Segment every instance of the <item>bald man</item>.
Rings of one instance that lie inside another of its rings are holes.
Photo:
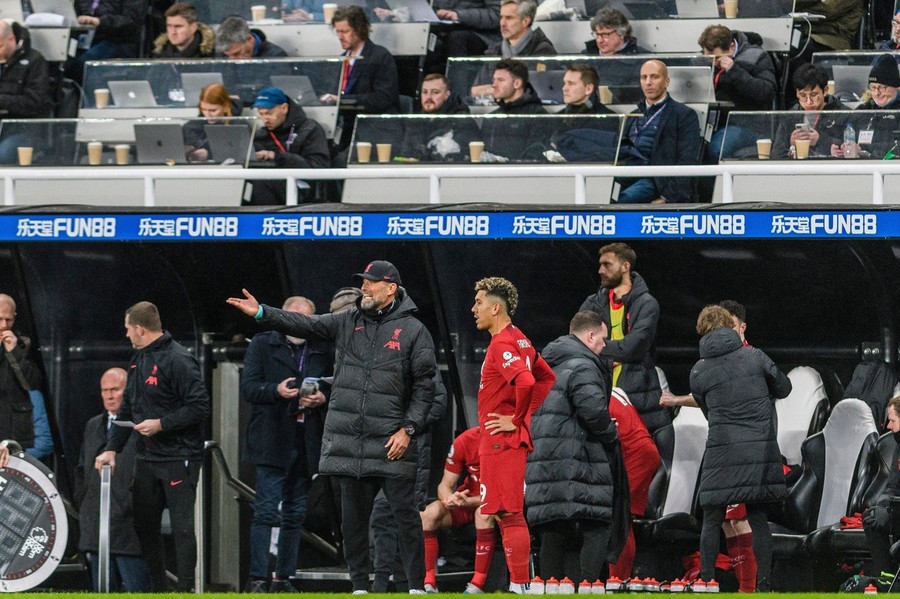
[[[97,553],[98,549],[100,478],[93,468],[94,460],[106,445],[107,433],[121,406],[127,379],[127,372],[121,368],[110,368],[100,378],[100,391],[105,411],[90,419],[85,428],[84,437],[77,467],[76,488],[76,501],[80,506],[80,534],[79,549],[87,555],[91,568],[94,590],[98,591]],[[141,549],[133,524],[132,494],[130,490],[134,467],[135,451],[134,435],[116,459],[117,468],[112,472],[110,514],[110,590],[135,593],[151,591],[149,569],[141,556]]]
[[[640,73],[640,83],[644,97],[636,107],[640,116],[628,118],[625,128],[625,136],[631,141],[631,147],[621,152],[620,158],[625,164],[646,165],[690,165],[699,163],[700,143],[699,120],[694,110],[674,100],[668,93],[669,80],[667,66],[659,60],[648,60],[642,66]],[[618,178],[614,187],[614,195],[618,188],[617,203],[683,203],[692,201],[692,179],[688,177],[655,177],[651,178]]]
[[[3,349],[0,353],[0,440],[14,439],[25,449],[33,448],[35,437],[32,402],[29,391],[33,389],[40,389],[42,378],[39,370],[36,365],[28,356],[29,340],[15,332],[16,304],[12,297],[6,294],[0,294],[0,345]]]

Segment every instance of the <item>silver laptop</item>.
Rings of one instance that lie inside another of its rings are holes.
[[[157,103],[148,80],[127,80],[125,81],[108,81],[107,86],[110,90],[115,107],[124,108],[137,108],[156,107]]]
[[[408,13],[410,22],[438,22],[439,19],[432,8],[431,4],[425,0],[386,0],[390,9]]]
[[[77,20],[77,15],[72,0],[31,0],[32,13],[47,13],[59,15],[64,17],[66,26],[72,27],[78,25]]]
[[[209,145],[210,159],[219,163],[233,163],[247,167],[252,149],[250,128],[244,124],[206,124],[204,128]]]
[[[182,123],[135,123],[134,130],[137,153],[137,160],[139,164],[187,164]]]
[[[868,79],[871,69],[871,65],[834,65],[832,68],[832,74],[835,85],[835,95],[842,100],[849,101],[858,101],[867,89],[869,83]]]
[[[716,0],[675,0],[676,7],[679,18],[705,18],[712,19],[719,18],[718,5]]]
[[[198,103],[202,91],[207,85],[216,83],[223,84],[222,74],[218,72],[201,72],[197,73],[181,73],[182,87],[184,93],[185,103],[186,106],[192,106]]]
[[[708,103],[714,99],[712,69],[708,66],[678,66],[667,69],[670,81],[668,91],[672,98],[682,103]]]
[[[562,92],[563,80],[566,70],[546,70],[544,71],[529,71],[529,81],[539,97],[544,104],[564,104]]]
[[[308,76],[300,75],[271,75],[270,80],[272,85],[280,89],[290,98],[297,103],[302,106],[319,103],[315,90]]]

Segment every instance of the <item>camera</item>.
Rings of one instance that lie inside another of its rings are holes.
[[[307,397],[316,394],[320,390],[319,379],[315,377],[305,377],[300,385],[299,396],[302,397]]]

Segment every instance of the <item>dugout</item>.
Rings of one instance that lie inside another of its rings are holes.
[[[334,290],[354,283],[350,276],[373,258],[394,261],[439,349],[438,358],[456,409],[441,424],[434,447],[432,479],[438,481],[443,457],[454,432],[474,422],[478,374],[488,335],[474,330],[471,312],[473,282],[484,276],[504,275],[518,285],[521,305],[514,319],[539,347],[567,332],[567,323],[585,297],[597,289],[597,248],[613,239],[629,242],[639,255],[635,266],[662,307],[656,346],[657,359],[675,392],[687,392],[688,370],[697,358],[696,315],[705,304],[733,298],[747,306],[748,341],[767,352],[785,371],[797,365],[813,366],[823,375],[831,401],[837,401],[855,365],[864,358],[897,362],[896,324],[900,267],[900,211],[874,208],[739,206],[630,210],[611,207],[585,212],[477,205],[393,209],[332,205],[263,212],[89,212],[61,208],[10,210],[0,214],[0,290],[18,300],[17,328],[39,347],[57,452],[53,465],[68,493],[85,422],[102,409],[97,382],[106,367],[127,364],[132,351],[124,336],[124,309],[144,299],[159,305],[164,327],[198,355],[214,397],[210,435],[220,444],[232,470],[252,486],[251,469],[239,460],[239,438],[246,416],[234,387],[246,341],[256,330],[254,322],[225,305],[224,299],[246,287],[263,302],[278,305],[288,295],[307,295],[324,311]],[[213,484],[208,507],[212,524],[206,540],[210,581],[231,584],[245,564],[237,548],[245,545],[246,513],[233,509],[233,494]]]

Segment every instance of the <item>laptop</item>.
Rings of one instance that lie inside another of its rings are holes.
[[[204,128],[209,144],[211,160],[218,163],[225,163],[226,161],[246,167],[253,149],[251,143],[251,130],[244,124],[229,125],[225,124],[206,124]]]
[[[270,80],[272,85],[280,89],[295,102],[302,106],[319,103],[315,90],[308,76],[300,75],[271,75]]]
[[[546,70],[544,71],[529,71],[529,81],[543,104],[564,104],[562,91],[563,81],[566,70]]]
[[[677,101],[683,103],[708,103],[714,99],[712,69],[708,66],[675,66],[668,69],[668,73],[670,81],[668,89],[669,94]]]
[[[392,10],[408,13],[410,22],[438,22],[439,19],[432,8],[429,2],[425,0],[386,0],[388,7]]]
[[[32,14],[46,13],[58,15],[63,17],[65,22],[65,26],[72,27],[76,26],[83,27],[78,25],[77,16],[72,0],[31,0]]]
[[[156,107],[157,103],[151,87],[149,81],[145,80],[128,80],[126,81],[108,81],[107,86],[110,90],[112,97],[114,106],[120,108],[137,108]]]
[[[846,101],[859,101],[860,98],[867,89],[869,83],[868,79],[871,69],[871,65],[834,65],[832,68],[832,74],[835,85],[835,95],[840,99]]]
[[[137,164],[167,164],[173,162],[177,164],[187,164],[182,124],[178,123],[135,123],[134,130],[137,152]]]
[[[621,6],[625,10],[621,11],[627,15],[631,20],[642,20],[665,19],[670,18],[665,10],[661,7],[659,3],[653,2],[623,2]]]
[[[679,18],[700,18],[715,19],[719,18],[718,5],[716,0],[674,0]]]
[[[218,72],[200,72],[198,73],[181,73],[182,87],[186,106],[190,106],[199,103],[199,99],[202,91],[207,85],[215,83],[223,84],[222,74]]]

